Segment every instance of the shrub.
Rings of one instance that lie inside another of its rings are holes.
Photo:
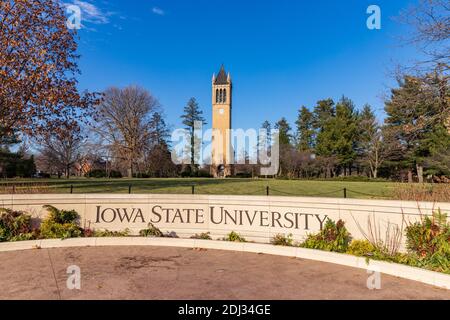
[[[148,226],[148,228],[140,231],[140,236],[147,237],[164,237],[164,236],[161,230],[160,230],[151,223],[149,223]]]
[[[92,231],[84,230],[84,235],[87,237],[96,237],[100,238],[105,237],[127,237],[129,236],[131,232],[129,229],[126,229],[122,231],[97,230]]]
[[[10,241],[31,240],[36,238],[36,233],[32,229],[32,219],[30,215],[24,213],[19,211],[15,211],[8,209],[0,208],[0,242]]]
[[[206,240],[212,240],[211,235],[210,237],[210,232],[205,233],[197,234],[191,237],[191,239]]]
[[[368,240],[353,240],[350,244],[347,250],[347,253],[353,255],[363,257],[374,256],[375,252],[377,251],[376,247],[371,244]]]
[[[282,234],[278,234],[271,239],[271,244],[278,246],[293,246],[294,244],[293,236],[294,235],[290,234],[286,236]]]
[[[85,175],[88,178],[107,178],[108,176],[106,170],[98,169],[94,170],[92,170]],[[109,177],[112,178],[122,178],[122,176],[121,172],[113,170],[109,172]]]
[[[202,178],[213,178],[213,177],[209,171],[202,169],[197,172],[197,177]]]
[[[40,229],[40,234],[41,238],[48,239],[55,239],[62,238],[60,239],[74,238],[83,236],[83,229],[79,227],[78,223],[79,217],[78,213],[73,210],[69,211],[65,210],[60,210],[52,206],[43,206],[47,210],[49,214],[47,218],[42,222]]]
[[[328,219],[324,228],[321,232],[315,235],[309,235],[303,244],[302,243],[300,247],[343,253],[347,252],[349,244],[351,240],[350,232],[346,229],[344,221],[340,220],[336,223],[330,219]]]
[[[241,236],[237,233],[233,231],[229,234],[223,239],[224,241],[237,242],[247,242],[246,239]]]
[[[123,178],[123,176],[121,172],[120,171],[112,170],[111,172],[110,170],[109,177],[112,178]]]
[[[40,233],[41,238],[48,239],[64,239],[82,237],[83,233],[82,229],[75,223],[66,223],[64,224],[56,223],[50,220],[43,220],[45,221],[41,224]]]
[[[79,218],[79,217],[78,213],[74,210],[69,211],[67,210],[61,210],[49,205],[44,206],[44,208],[48,211],[49,215],[49,219],[56,223],[62,224],[69,223],[76,223]]]
[[[407,238],[406,245],[412,259],[416,259],[416,265],[422,267],[449,273],[450,271],[450,225],[447,220],[447,215],[440,211],[433,213],[432,217],[427,216],[419,222],[409,225],[406,229],[406,234]]]

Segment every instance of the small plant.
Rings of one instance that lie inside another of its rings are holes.
[[[447,220],[447,216],[440,211],[433,213],[432,217],[427,216],[422,219],[422,221],[409,225],[406,229],[407,242],[406,242],[408,251],[412,258],[415,258],[418,266],[442,272],[450,273],[450,225]]]
[[[44,206],[44,208],[48,210],[49,214],[46,219],[42,223],[40,229],[40,237],[46,239],[64,239],[82,237],[83,235],[83,229],[79,227],[78,223],[79,217],[78,213],[72,209],[72,211],[60,210],[52,206]]]
[[[403,240],[404,228],[404,220],[400,226],[399,225],[387,222],[387,225],[381,225],[380,221],[376,219],[375,214],[372,217],[368,216],[366,229],[362,227],[357,219],[352,214],[352,217],[361,233],[368,242],[375,248],[375,252],[380,260],[394,261],[401,255],[400,251]]]
[[[0,211],[0,242],[11,241],[31,240],[36,238],[36,232],[32,230],[32,220],[31,216],[22,212],[2,208]]]
[[[294,244],[293,236],[294,235],[290,234],[286,236],[282,234],[278,234],[271,239],[271,243],[272,245],[281,246],[293,246]]]
[[[347,251],[347,254],[349,254],[361,257],[369,257],[374,256],[376,251],[377,251],[376,247],[371,244],[368,240],[353,240],[350,244]]]
[[[320,233],[313,235],[309,235],[303,244],[301,244],[301,247],[305,248],[336,252],[345,253],[348,249],[349,244],[351,240],[350,234],[346,228],[344,221],[340,220],[336,223],[330,219],[328,219],[324,228]]]
[[[235,242],[247,242],[245,238],[244,238],[240,235],[234,231],[229,234],[223,239],[224,241]]]
[[[128,229],[126,229],[122,231],[118,231],[100,230],[94,230],[92,233],[91,237],[105,238],[106,237],[128,237],[131,233],[132,232]],[[86,237],[86,232],[85,235]]]
[[[197,234],[191,237],[191,239],[206,240],[212,240],[212,237],[210,236],[210,232],[205,233]]]
[[[61,224],[70,223],[74,223],[78,221],[79,219],[79,214],[74,210],[61,210],[49,205],[42,207],[47,210],[49,214],[49,217],[53,222]]]
[[[164,235],[161,230],[160,230],[151,223],[149,223],[148,226],[148,228],[140,231],[140,236],[145,237],[164,237]]]

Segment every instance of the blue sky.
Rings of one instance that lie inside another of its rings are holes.
[[[233,124],[237,128],[258,128],[265,119],[274,122],[284,116],[294,125],[299,107],[304,105],[312,109],[317,100],[330,97],[338,100],[343,94],[353,99],[358,108],[369,102],[377,111],[379,118],[383,118],[382,96],[394,84],[391,73],[396,62],[407,63],[415,59],[414,49],[400,46],[398,39],[406,30],[391,18],[416,1],[396,0],[371,1],[361,0],[324,1],[290,0],[263,1],[251,0],[135,0],[131,1],[117,0],[66,0],[81,5],[83,28],[79,33],[79,46],[81,74],[79,88],[100,91],[110,86],[140,85],[153,93],[163,106],[168,121],[174,128],[181,127],[179,116],[190,96],[197,98],[210,125],[211,122],[211,78],[223,63],[232,76],[234,84]],[[373,3],[379,5],[382,11],[382,30],[368,30],[366,8]]]

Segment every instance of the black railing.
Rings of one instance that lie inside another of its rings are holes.
[[[297,197],[316,197],[329,196],[342,197],[346,199],[352,194],[366,197],[374,199],[388,199],[392,197],[377,194],[372,194],[353,190],[346,188],[317,193],[310,193],[305,190],[300,190],[294,187],[289,191],[282,190],[269,186],[263,186],[248,190],[241,194],[244,195],[277,196],[277,195]],[[85,186],[82,185],[77,188],[77,186],[73,184],[69,185],[63,185],[34,182],[10,182],[6,183],[0,183],[0,194],[16,194],[39,193],[54,193],[46,191],[56,191],[63,194],[65,189],[69,194],[75,194],[78,188],[79,193],[84,193]],[[196,195],[197,194],[212,195],[218,193],[202,192],[201,193],[202,185],[188,184],[181,185],[179,184],[174,184],[173,187],[185,188],[186,192],[182,192],[180,193]],[[142,184],[139,184],[136,189],[140,187],[144,187],[141,193],[152,193],[149,187]],[[133,194],[133,191],[137,185],[128,184],[128,194]],[[176,194],[176,192],[168,192],[172,193]]]

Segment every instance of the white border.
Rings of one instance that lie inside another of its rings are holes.
[[[343,254],[293,247],[286,247],[252,243],[237,243],[222,241],[217,241],[186,239],[158,238],[132,237],[124,238],[79,238],[62,240],[58,239],[0,243],[0,252],[7,252],[24,250],[58,248],[85,247],[126,246],[150,246],[169,247],[196,248],[256,253],[292,257],[329,263],[367,270],[373,268],[382,273],[435,286],[444,289],[450,290],[450,275],[445,274],[399,264],[370,260],[368,264],[366,258]]]

